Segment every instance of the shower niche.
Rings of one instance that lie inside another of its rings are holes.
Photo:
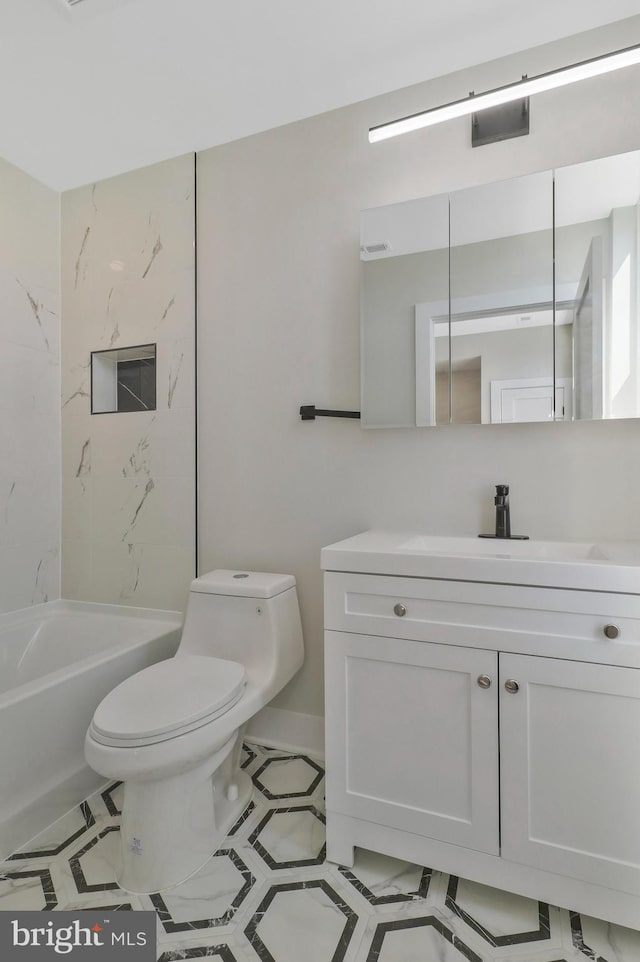
[[[156,409],[156,344],[146,344],[132,347],[91,352],[91,414],[149,411]]]

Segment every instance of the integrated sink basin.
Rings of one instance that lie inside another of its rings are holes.
[[[427,554],[465,556],[463,557],[563,561],[613,561],[613,553],[608,554],[605,546],[597,543],[581,542],[544,541],[496,539],[485,539],[461,537],[445,537],[417,535],[398,545],[398,551],[417,552]]]
[[[421,577],[635,593],[640,592],[640,542],[523,541],[503,539],[482,539],[475,537],[451,537],[379,530],[371,530],[322,549],[322,569]]]

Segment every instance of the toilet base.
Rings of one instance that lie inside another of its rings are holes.
[[[115,871],[119,887],[124,891],[137,894],[159,892],[182,883],[197,872],[215,853],[229,830],[247,806],[252,792],[251,778],[239,768],[241,741],[237,733],[215,753],[194,769],[165,779],[125,782],[121,830],[121,864]]]

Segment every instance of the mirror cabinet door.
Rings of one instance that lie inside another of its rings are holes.
[[[572,387],[572,415],[574,419],[633,418],[640,416],[640,344],[638,334],[639,273],[638,269],[639,245],[640,152],[630,152],[555,170],[556,254],[556,317],[560,324],[556,344],[556,366],[559,378],[566,376]]]
[[[557,402],[554,396],[553,254],[553,172],[544,172],[454,192],[450,195],[451,273],[451,422],[456,423],[494,423],[553,420]]]
[[[360,251],[361,261],[361,403],[362,425],[366,427],[405,427],[449,422],[448,349],[448,285],[449,205],[448,194],[430,197],[363,211],[361,215]]]
[[[372,427],[640,417],[640,342],[638,318],[640,307],[640,150],[441,195],[364,211],[361,215],[361,360],[362,425]]]

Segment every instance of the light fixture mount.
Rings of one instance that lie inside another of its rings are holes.
[[[478,147],[516,137],[529,135],[529,97],[495,107],[484,109],[471,115],[471,147]]]

